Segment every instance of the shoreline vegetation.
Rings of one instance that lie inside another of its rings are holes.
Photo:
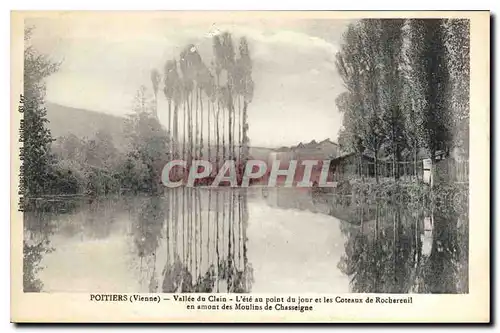
[[[345,201],[354,202],[360,205],[375,203],[382,200],[389,203],[400,205],[405,205],[410,208],[423,203],[429,208],[446,206],[459,211],[464,210],[468,205],[468,200],[469,186],[467,183],[461,184],[449,184],[443,183],[431,188],[429,185],[421,183],[400,183],[396,182],[374,183],[367,183],[359,181],[350,182],[344,180],[330,195],[338,201]]]

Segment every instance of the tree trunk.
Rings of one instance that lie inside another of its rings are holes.
[[[188,123],[189,143],[189,161],[188,165],[191,166],[193,155],[194,140],[193,135],[193,100],[194,92],[190,92],[188,102],[189,106],[188,111]]]
[[[431,154],[431,176],[430,183],[431,189],[434,185],[435,177],[435,159],[436,153],[435,149],[432,149]]]
[[[186,158],[186,152],[187,132],[187,107],[187,97],[183,102],[183,121],[182,119],[183,132],[182,139],[183,137],[182,150],[182,159],[185,160]]]
[[[219,167],[220,141],[219,126],[220,114],[220,84],[220,79],[219,74],[217,74],[216,85],[216,91],[217,107],[216,120],[215,118],[216,124],[216,139],[217,143],[216,152],[216,171],[218,172],[219,171]]]
[[[396,161],[396,149],[395,144],[393,139],[392,145],[393,155],[393,159],[392,163],[393,167],[393,174],[394,180],[397,180],[398,176],[397,178],[396,166],[397,168]]]
[[[211,162],[212,162],[211,157],[211,124],[210,120],[211,116],[211,111],[212,111],[210,107],[211,105],[211,101],[209,100],[207,104],[207,127],[208,136],[207,141],[208,157],[208,161]]]
[[[418,182],[418,158],[417,160],[418,154],[416,143],[414,146],[414,167],[415,181]]]
[[[219,292],[219,274],[220,276],[219,268],[220,264],[219,243],[219,195],[220,191],[216,191],[215,193],[216,197],[216,218],[215,216],[216,224],[216,256],[217,260],[216,273],[217,279],[216,277],[217,282],[217,286],[216,291]]]
[[[227,286],[228,292],[232,292],[232,278],[231,280],[232,272],[232,252],[231,254],[232,248],[232,230],[233,224],[231,210],[232,212],[232,201],[231,196],[235,193],[231,191],[229,194],[230,198],[228,198],[228,246],[227,263],[228,261],[227,270]],[[229,128],[229,133],[231,130],[231,128]]]
[[[398,181],[400,177],[400,159],[401,161],[400,154],[400,148],[398,144],[396,142],[395,147],[395,152],[394,156],[395,164],[395,180]]]
[[[216,169],[217,173],[219,171],[220,145],[220,140],[219,125],[220,105],[218,101],[216,119],[216,141],[217,145],[216,146]]]
[[[212,191],[210,188],[208,191],[208,198],[207,217],[207,267],[209,267],[211,266],[210,257],[210,225],[211,218],[210,220],[211,210],[211,201]]]
[[[222,106],[222,156],[223,160],[227,159],[226,158],[226,152],[225,137],[225,133],[226,125],[225,127],[226,121],[226,115],[225,108],[226,107]],[[224,160],[223,162],[224,164]]]
[[[238,97],[238,104],[239,118],[238,116],[239,122],[239,127],[238,131],[239,139],[238,160],[240,161],[241,160],[242,146],[242,116],[241,103],[241,99],[242,98]]]
[[[362,181],[363,182],[364,182],[364,178],[361,170],[362,168],[362,162],[363,164],[362,157],[362,153],[359,154],[358,163],[358,168]]]
[[[198,159],[199,153],[198,154],[199,145],[199,141],[198,143],[199,137],[199,121],[198,117],[199,105],[199,89],[197,86],[195,90],[196,93],[195,98],[196,102],[195,109],[195,130],[194,149],[194,153],[195,159]]]
[[[177,159],[178,157],[178,111],[178,105],[179,104],[175,103],[174,108],[173,128],[174,145],[173,150],[174,158]]]
[[[232,158],[232,142],[233,138],[232,131],[232,108],[233,110],[232,103],[233,105],[232,100],[231,91],[228,85],[229,94],[228,109],[228,139],[229,151],[228,155],[231,160]]]
[[[247,124],[247,113],[248,103],[245,99],[243,109],[243,156],[244,162],[246,162],[249,154],[249,142],[247,134],[248,127]]]
[[[236,131],[235,133],[236,127],[236,109],[233,102],[232,108],[233,118],[233,125],[232,129],[233,135],[233,150],[232,152],[233,160],[236,156],[236,149],[235,145],[236,141]]]
[[[170,148],[169,150],[170,154],[170,158],[172,158],[174,141],[172,126],[171,117],[171,101],[169,98],[168,103],[168,120],[167,122],[168,134],[170,138]]]
[[[185,226],[185,221],[186,213],[185,215],[186,210],[185,199],[185,191],[186,187],[183,186],[182,189],[182,257],[183,259],[182,260],[185,264],[186,260],[186,256],[185,237],[186,233]]]
[[[202,159],[203,155],[203,124],[203,92],[200,87],[200,119],[201,124],[200,139],[200,156]]]

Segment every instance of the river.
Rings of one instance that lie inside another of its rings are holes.
[[[164,292],[307,293],[381,292],[390,293],[468,293],[468,218],[445,209],[429,211],[424,205],[410,208],[394,203],[381,202],[357,204],[348,198],[333,198],[327,194],[313,194],[310,189],[196,189],[173,189],[160,196],[117,196],[98,198],[44,200],[36,204],[37,208],[24,214],[24,288],[27,292]]]

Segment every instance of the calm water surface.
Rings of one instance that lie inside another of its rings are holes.
[[[39,201],[35,211],[25,213],[24,291],[60,292],[309,292],[332,293],[352,292],[425,293],[468,293],[468,217],[447,209],[429,209],[423,202],[411,208],[396,203],[380,202],[358,204],[347,198],[337,198],[330,195],[314,195],[309,189],[235,190],[179,189],[158,197],[114,197],[94,199]]]

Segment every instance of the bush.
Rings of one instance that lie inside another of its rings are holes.
[[[78,163],[71,161],[63,160],[57,162],[51,166],[48,176],[48,192],[55,195],[64,194],[76,194],[82,192],[85,185],[85,175],[81,167]]]

